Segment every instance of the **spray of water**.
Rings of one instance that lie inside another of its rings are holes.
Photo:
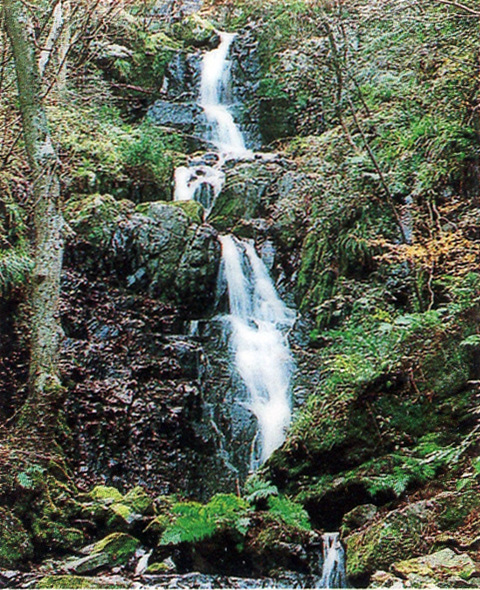
[[[238,373],[246,387],[249,396],[245,402],[250,411],[255,415],[258,423],[258,436],[252,452],[251,469],[254,470],[270,456],[272,452],[282,444],[291,419],[291,408],[289,388],[293,367],[291,355],[284,333],[291,327],[295,319],[295,313],[281,301],[265,266],[251,243],[238,240],[231,235],[221,237],[223,267],[228,290],[230,313],[228,317],[230,341],[235,369]]]

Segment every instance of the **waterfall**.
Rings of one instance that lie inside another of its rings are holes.
[[[231,33],[219,32],[220,44],[216,49],[206,53],[203,59],[199,104],[203,109],[212,131],[212,139],[219,152],[227,156],[235,156],[240,157],[249,153],[246,149],[243,137],[225,103],[227,96],[230,73],[230,66],[227,59],[230,47],[236,35]]]
[[[198,101],[204,112],[209,128],[206,139],[212,142],[217,151],[213,164],[196,158],[190,162],[188,166],[179,167],[175,172],[175,180],[174,200],[178,201],[195,199],[204,206],[206,217],[210,213],[216,198],[222,189],[225,181],[225,175],[222,168],[226,160],[235,159],[248,159],[253,157],[253,153],[246,148],[244,139],[227,105],[230,74],[230,65],[228,59],[230,47],[236,35],[231,33],[218,32],[220,43],[218,47],[206,53],[203,58],[201,72],[200,91]]]
[[[322,576],[318,588],[346,588],[345,558],[345,551],[340,541],[340,537],[339,533],[326,533],[322,536],[323,542],[323,563]]]
[[[247,415],[255,417],[256,431],[250,454],[250,469],[254,470],[261,464],[283,443],[291,418],[289,387],[294,364],[284,334],[293,324],[296,315],[281,301],[265,266],[252,244],[247,241],[240,241],[231,236],[225,236],[220,239],[222,247],[222,267],[227,285],[230,310],[224,321],[235,374],[243,384],[234,403],[248,410]],[[235,34],[218,32],[220,40],[218,47],[205,53],[203,58],[198,103],[203,109],[208,124],[207,139],[215,146],[216,152],[191,158],[187,166],[178,167],[175,173],[175,201],[194,199],[203,205],[207,217],[225,183],[225,174],[222,168],[227,160],[252,159],[253,152],[247,149],[242,135],[229,109],[230,64],[228,57]]]
[[[293,361],[283,332],[292,326],[296,314],[281,301],[265,266],[251,243],[238,240],[231,235],[221,237],[223,269],[228,291],[229,309],[227,323],[234,367],[246,387],[248,396],[244,403],[257,419],[259,432],[252,446],[250,467],[253,471],[270,456],[272,452],[282,444],[291,418],[291,405],[289,395],[289,386],[293,368]]]

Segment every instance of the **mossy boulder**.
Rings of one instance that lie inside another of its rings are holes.
[[[52,549],[63,550],[74,549],[80,547],[85,541],[85,534],[79,529],[69,526],[62,521],[63,515],[58,512],[50,512],[39,518],[35,518],[32,523],[32,534],[35,545],[39,546],[46,550]]]
[[[21,521],[11,512],[5,508],[0,508],[0,568],[11,569],[15,568],[33,556],[33,547],[30,538]]]
[[[466,553],[457,554],[452,550],[447,548],[435,553],[413,559],[403,561],[393,564],[392,568],[394,573],[409,581],[413,587],[426,586],[430,583],[442,583],[451,586],[456,586],[456,581],[468,580],[474,575],[480,573],[480,571],[471,557]]]
[[[154,511],[154,505],[153,500],[142,487],[136,486],[125,495],[124,499],[124,503],[129,506],[138,513],[144,515],[153,515]]]
[[[108,555],[111,564],[122,565],[126,564],[135,553],[140,546],[140,541],[137,539],[125,533],[116,532],[111,534],[94,544],[92,548],[92,554],[101,553]]]
[[[464,492],[443,492],[429,500],[423,500],[391,512],[383,517],[376,517],[370,524],[346,537],[348,559],[347,566],[347,573],[353,581],[367,577],[377,570],[388,570],[393,563],[417,558],[431,550],[437,544],[437,538],[441,540],[445,531],[459,528],[473,521],[480,505],[480,496],[477,489]]]
[[[195,47],[214,46],[219,40],[218,34],[217,34],[213,24],[194,13],[188,16],[181,21],[173,25],[173,35],[178,39],[182,40],[185,45]]]
[[[394,562],[420,555],[428,550],[430,545],[428,533],[432,534],[435,529],[435,515],[426,500],[412,504],[403,509],[389,513],[386,517],[379,519],[363,530],[353,533],[347,537],[346,541],[348,558],[347,563],[347,576],[353,581],[368,577],[377,570],[387,570]]]
[[[141,520],[146,516],[152,516],[154,513],[154,504],[153,500],[144,489],[139,486],[135,487],[123,496],[116,488],[107,486],[97,486],[88,494],[88,498],[94,500],[83,504],[83,508],[86,513],[91,514],[98,522],[103,522],[108,530],[115,530],[128,531],[137,522]]]
[[[123,501],[123,496],[117,489],[113,487],[100,485],[101,486],[95,486],[89,494],[90,497],[95,501],[105,505],[109,505]]]
[[[118,200],[108,194],[100,194],[96,193],[91,195],[81,195],[68,201],[65,210],[65,217],[70,226],[78,236],[81,236],[95,246],[104,247],[108,246],[112,240],[118,224],[129,213],[134,212],[134,205],[131,201],[125,200]]]
[[[261,216],[262,209],[266,204],[267,189],[273,184],[273,172],[262,163],[256,162],[244,162],[227,171],[225,186],[217,198],[209,217],[209,222],[222,232],[232,228],[246,220],[252,219]]]
[[[372,504],[361,504],[346,514],[345,515],[342,520],[341,530],[342,536],[346,536],[351,532],[363,526],[374,518],[378,512],[378,508]]]

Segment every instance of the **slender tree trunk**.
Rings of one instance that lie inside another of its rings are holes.
[[[67,70],[67,56],[70,50],[71,38],[70,26],[71,12],[71,4],[70,0],[63,0],[63,13],[64,23],[60,40],[58,60],[59,66],[59,70],[57,76],[57,86],[60,93],[65,92],[66,88]]]
[[[59,320],[59,300],[63,247],[59,181],[56,169],[58,160],[48,131],[47,120],[42,100],[42,90],[32,26],[22,0],[3,0],[6,28],[13,50],[26,149],[33,179],[32,199],[34,240],[34,266],[31,291],[30,382],[30,394],[22,419],[24,425],[32,432],[49,438],[56,423],[59,400],[62,390],[58,374],[58,361],[61,332]]]

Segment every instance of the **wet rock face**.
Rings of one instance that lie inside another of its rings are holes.
[[[182,305],[189,315],[204,314],[214,303],[215,286],[220,257],[220,246],[217,240],[217,233],[210,225],[198,225],[181,207],[160,202],[141,205],[141,212],[120,213],[106,231],[107,237],[98,242],[92,234],[89,223],[76,227],[77,237],[67,246],[66,261],[95,277],[101,272],[117,278],[119,284],[135,292],[142,292],[162,301]],[[101,226],[102,221],[93,217],[91,223]],[[88,240],[82,241],[84,235]]]
[[[63,375],[70,391],[66,404],[66,416],[71,438],[64,448],[71,449],[70,458],[85,487],[103,481],[123,489],[139,484],[145,485],[157,493],[179,492],[202,499],[219,489],[234,489],[234,483],[219,455],[217,435],[211,425],[208,410],[204,405],[202,380],[205,369],[205,355],[201,345],[182,335],[184,324],[178,310],[144,295],[133,295],[115,287],[107,280],[89,281],[77,272],[69,270],[64,280],[63,325],[66,334],[63,369]]]
[[[260,116],[261,104],[258,97],[258,91],[259,81],[261,77],[260,66],[257,55],[258,42],[253,27],[248,27],[239,32],[232,47],[231,67],[232,75],[232,92],[234,99],[233,111],[235,118],[247,140],[247,144],[254,149],[260,149],[265,140],[261,133],[260,126]]]
[[[173,127],[185,133],[193,133],[195,129],[204,119],[203,111],[198,105],[193,102],[183,103],[176,103],[160,100],[154,103],[150,108],[148,112],[149,118],[157,125],[168,127]]]

